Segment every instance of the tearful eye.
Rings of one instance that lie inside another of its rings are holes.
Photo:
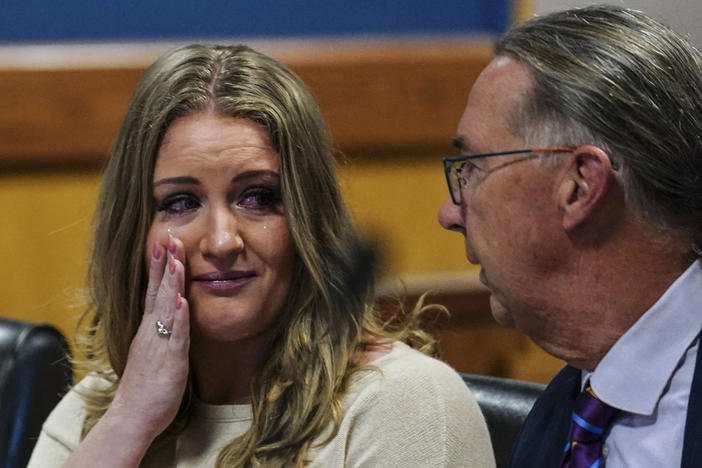
[[[278,204],[281,200],[279,192],[270,188],[264,187],[254,187],[245,190],[237,204],[239,206],[249,209],[262,211],[273,207]]]
[[[177,194],[166,198],[157,205],[157,211],[165,213],[168,215],[176,215],[192,211],[200,207],[200,202],[198,198],[189,194]]]

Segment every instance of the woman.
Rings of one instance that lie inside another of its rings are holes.
[[[401,340],[432,351],[435,343],[409,319],[390,327],[372,306],[372,280],[358,254],[359,240],[342,203],[334,173],[331,152],[317,106],[297,77],[281,64],[244,46],[229,47],[192,45],[167,53],[147,70],[132,99],[107,168],[97,212],[95,243],[91,266],[92,306],[84,318],[91,325],[82,340],[90,374],[65,397],[45,424],[29,466],[380,466],[494,466],[489,439],[480,411],[460,378],[449,367],[408,347]]]

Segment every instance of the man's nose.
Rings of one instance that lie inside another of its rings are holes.
[[[449,196],[442,205],[438,213],[438,220],[440,225],[445,229],[465,234],[465,229],[463,211],[464,207],[461,205],[456,205]]]

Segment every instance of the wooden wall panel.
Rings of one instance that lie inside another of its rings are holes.
[[[382,49],[364,52],[350,51],[333,61],[334,67],[325,61],[288,62],[308,85],[318,101],[336,144],[342,149],[361,155],[383,149],[395,152],[409,151],[415,153],[449,148],[459,118],[465,106],[470,86],[490,59],[491,50],[488,44],[475,44],[471,46],[442,46],[435,49],[417,47]]]
[[[296,46],[268,45],[265,50],[289,65],[309,86],[319,103],[336,145],[343,150],[359,155],[381,149],[395,152],[447,148],[465,103],[470,85],[490,58],[490,44],[484,42],[440,43],[429,46],[411,43],[394,45],[358,46],[353,44]],[[55,67],[31,69],[24,61],[21,68],[13,69],[11,64],[0,70],[0,95],[4,98],[3,111],[0,115],[0,164],[31,165],[49,163],[95,163],[104,160],[114,138],[130,96],[147,63],[141,57],[119,68],[109,66],[96,68],[90,61],[82,66],[65,69]],[[99,63],[110,63],[104,56]]]
[[[547,357],[518,332],[497,326],[489,312],[487,292],[477,283],[475,271],[465,262],[461,237],[438,228],[435,213],[446,194],[439,157],[448,150],[472,83],[490,58],[491,45],[487,41],[456,40],[447,42],[409,41],[389,43],[265,44],[258,48],[290,65],[310,87],[326,119],[335,145],[350,157],[351,164],[341,168],[342,188],[360,226],[383,237],[388,250],[388,276],[406,277],[406,296],[410,302],[428,288],[437,293],[429,300],[447,305],[452,316],[440,334],[445,359],[458,370],[542,381],[549,379],[561,364]],[[132,54],[92,51],[87,58],[69,48],[18,51],[23,58],[12,63],[13,52],[0,46],[0,95],[4,101],[0,121],[0,199],[18,208],[5,217],[0,229],[5,259],[11,258],[0,282],[0,292],[5,305],[0,315],[53,323],[69,336],[81,304],[75,304],[82,285],[90,227],[90,217],[99,178],[98,169],[106,158],[133,89],[144,69],[166,46],[144,45],[144,51]],[[444,275],[440,271],[464,269],[463,273]],[[422,193],[417,193],[416,185],[423,185]]]
[[[99,162],[105,159],[135,85],[142,74],[142,69],[122,69],[76,70],[0,70],[0,94],[4,101],[4,110],[0,115],[0,161],[15,165],[30,165],[55,164],[83,162]]]

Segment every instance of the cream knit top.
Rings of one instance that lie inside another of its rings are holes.
[[[328,443],[311,451],[309,457],[312,467],[380,467],[417,468],[432,467],[493,468],[495,464],[486,424],[475,400],[462,380],[448,365],[418,352],[397,341],[390,352],[371,363],[377,370],[359,374],[344,399],[345,413],[337,435]],[[247,430],[251,422],[251,405],[210,405],[195,401],[192,417],[186,430],[172,443],[142,461],[142,467],[212,467],[221,447]],[[84,403],[74,389],[62,400],[46,421],[28,468],[60,467],[79,443],[82,423],[85,414]],[[96,377],[86,377],[77,386],[99,385]]]

